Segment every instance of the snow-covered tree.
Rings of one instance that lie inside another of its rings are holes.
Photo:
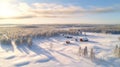
[[[50,48],[52,51],[53,47],[53,44],[51,42],[50,44]]]
[[[118,49],[118,56],[120,59],[120,46]]]
[[[115,56],[120,58],[120,46],[116,45],[114,50],[114,54]]]
[[[83,51],[80,45],[78,53],[80,57],[81,55],[82,57],[82,51]]]
[[[120,37],[118,37],[119,42],[120,41]]]
[[[27,41],[29,47],[31,47],[32,43],[32,38],[29,37]]]
[[[90,52],[90,59],[93,60],[95,59],[95,53],[93,49],[93,47]]]
[[[88,52],[87,45],[84,49],[83,55],[86,57],[88,56]]]

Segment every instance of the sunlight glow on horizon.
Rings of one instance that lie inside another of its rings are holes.
[[[0,3],[0,17],[6,18],[13,17],[17,15],[17,11],[11,7],[10,8],[10,4],[8,3]]]

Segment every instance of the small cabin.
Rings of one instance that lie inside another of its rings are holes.
[[[66,41],[66,44],[70,44],[70,41]]]
[[[80,38],[80,41],[83,42],[87,42],[88,40],[88,38]]]
[[[73,38],[73,37],[69,35],[67,35],[63,37],[67,38]]]

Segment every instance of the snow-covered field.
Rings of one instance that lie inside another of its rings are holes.
[[[73,39],[69,39],[65,38],[62,36],[57,36],[46,38],[35,39],[33,40],[33,44],[29,49],[27,45],[18,45],[17,47],[13,40],[12,43],[12,45],[0,45],[0,67],[120,67],[120,59],[115,57],[114,58],[113,52],[113,48],[114,50],[115,45],[119,43],[118,38],[120,35],[105,34],[95,33],[87,33],[87,36],[89,40],[89,42],[85,42],[75,41],[74,38],[79,38],[84,36],[72,36],[74,37]],[[96,60],[92,60],[88,57],[79,56],[78,52],[79,48],[80,45],[82,48],[82,49],[86,46],[88,47],[88,51],[90,51],[91,48],[94,48],[96,58],[94,59]],[[68,40],[72,43],[70,44],[66,44],[65,41]]]

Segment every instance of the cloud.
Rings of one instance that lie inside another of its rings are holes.
[[[37,16],[27,15],[25,16],[24,14],[23,16],[19,16],[9,17],[0,17],[0,19],[22,19],[33,18]]]
[[[36,3],[32,5],[36,8],[31,10],[36,13],[43,13],[47,14],[45,13],[50,14],[73,14],[77,12],[78,11],[83,12],[85,10],[83,8],[76,6],[66,6],[55,4],[48,4],[44,3],[42,4],[38,3]]]
[[[14,2],[18,0],[16,0],[0,0],[0,2]]]
[[[91,8],[85,8],[80,6],[68,5],[67,6],[58,4],[50,3],[38,3],[28,4],[24,2],[20,2],[16,0],[6,0],[8,4],[9,2],[13,7],[14,5],[14,8],[17,12],[17,16],[7,17],[1,17],[0,15],[0,19],[20,19],[29,18],[42,17],[53,18],[62,17],[60,18],[69,17],[80,16],[85,14],[89,14],[98,13],[96,14],[105,13],[116,12],[120,12],[120,8],[116,7],[112,6],[114,7],[103,7],[99,8],[101,7]],[[3,1],[5,0],[1,0]]]
[[[39,3],[36,3],[31,6],[34,6],[34,9],[30,10],[33,12],[39,14],[73,14],[86,13],[102,13],[115,12],[119,12],[120,10],[120,8],[112,7],[106,7],[98,8],[100,7],[93,8],[89,8],[89,9],[78,6],[72,6],[74,5],[70,6],[65,6],[56,4],[52,4],[42,3],[43,4]]]
[[[120,8],[112,7],[107,7],[105,8],[96,8],[89,10],[88,11],[88,12],[93,13],[103,13],[116,12],[120,12]]]

